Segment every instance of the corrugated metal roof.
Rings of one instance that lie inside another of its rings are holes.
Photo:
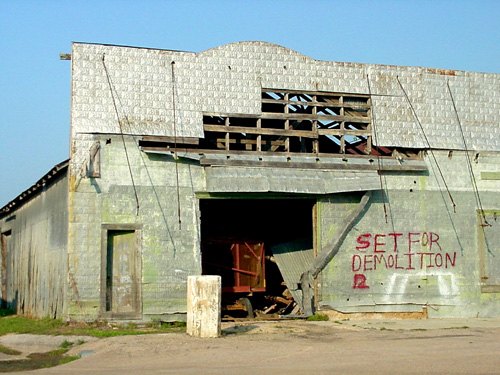
[[[299,288],[301,274],[310,268],[314,260],[314,254],[310,244],[305,240],[301,240],[272,246],[270,249],[286,284],[296,302],[300,304],[302,300],[302,292]]]

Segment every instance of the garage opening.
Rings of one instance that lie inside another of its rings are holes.
[[[222,279],[222,287],[223,313],[226,318],[273,316],[287,314],[297,311],[297,278],[303,267],[303,257],[294,255],[304,253],[296,251],[306,249],[313,256],[314,199],[200,199],[201,224],[202,274],[207,275],[220,275]]]

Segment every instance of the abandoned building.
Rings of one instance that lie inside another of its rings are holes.
[[[57,165],[30,188],[5,205],[0,211],[2,303],[20,314],[82,320],[107,319],[182,319],[186,311],[187,275],[220,274],[226,311],[242,309],[243,314],[305,315],[328,310],[343,313],[412,313],[430,317],[500,317],[500,75],[439,69],[318,61],[278,45],[261,42],[244,42],[225,45],[199,53],[74,42],[71,56],[71,139],[69,159]]]

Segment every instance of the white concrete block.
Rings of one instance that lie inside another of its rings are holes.
[[[221,276],[188,276],[187,299],[187,334],[198,337],[218,337],[221,333]]]

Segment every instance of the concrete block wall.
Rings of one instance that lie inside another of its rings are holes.
[[[285,48],[262,42],[245,42],[226,45],[198,53],[74,43],[72,59],[72,131],[69,209],[69,250],[68,316],[94,320],[99,314],[101,251],[102,224],[141,224],[142,282],[143,314],[152,316],[185,311],[185,293],[187,274],[200,274],[199,213],[196,192],[206,192],[204,169],[194,163],[180,160],[177,164],[167,155],[146,155],[137,149],[137,139],[142,135],[203,137],[203,112],[260,114],[262,88],[368,94],[370,84],[378,144],[386,146],[417,148],[428,146],[399,84],[399,79],[418,115],[432,148],[447,150],[434,153],[456,204],[455,213],[431,153],[426,155],[430,174],[387,173],[383,177],[389,200],[389,223],[385,225],[381,195],[376,195],[368,211],[348,237],[340,251],[321,276],[321,304],[345,310],[414,311],[427,304],[431,313],[438,315],[487,315],[498,309],[498,294],[483,294],[480,289],[476,232],[477,224],[476,205],[465,156],[461,151],[465,148],[447,87],[449,82],[466,138],[484,208],[497,210],[499,180],[481,178],[481,172],[498,172],[500,144],[500,75],[410,67],[401,67],[317,61]],[[452,266],[433,270],[423,266],[418,270],[382,269],[370,270],[364,283],[360,276],[354,281],[353,254],[359,251],[358,235],[368,232],[382,241],[392,238],[387,233],[400,233],[421,248],[429,247],[429,240],[445,256],[457,253]],[[341,194],[319,198],[319,244],[329,243],[359,197]],[[91,179],[79,176],[88,162],[90,148],[97,140],[101,147],[101,178]],[[120,132],[136,136],[125,136],[130,163],[128,167]],[[414,233],[425,233],[428,237],[425,247]],[[137,212],[136,192],[140,204]],[[471,308],[461,313],[466,305]]]
[[[103,224],[136,224],[141,226],[141,244],[142,274],[141,278],[142,298],[142,310],[144,317],[185,312],[187,275],[201,274],[198,225],[199,211],[195,191],[205,191],[203,169],[197,165],[180,158],[176,165],[172,156],[147,154],[139,150],[136,138],[126,136],[126,146],[130,164],[129,170],[121,136],[96,135],[93,140],[101,143],[101,178],[82,178],[78,185],[73,184],[70,194],[70,244],[69,271],[71,278],[68,288],[69,303],[68,314],[71,318],[92,320],[100,316],[101,237]],[[139,211],[135,197],[137,192]],[[131,173],[135,182],[132,186]],[[180,205],[177,201],[178,193],[180,198]],[[177,187],[177,174],[180,181]]]
[[[456,206],[454,210],[432,156],[425,157],[430,173],[389,173],[383,176],[387,197],[388,224],[384,222],[383,198],[380,192],[374,194],[368,210],[348,236],[339,252],[320,277],[320,306],[347,311],[389,311],[394,312],[419,311],[426,305],[430,314],[436,316],[491,316],[500,302],[497,293],[485,294],[481,292],[477,238],[478,220],[476,203],[464,152],[434,152]],[[185,293],[187,275],[200,273],[199,220],[197,192],[206,192],[204,170],[195,163],[180,160],[178,166],[181,221],[179,226],[175,164],[170,155],[148,155],[138,150],[136,140],[127,137],[127,146],[139,202],[139,215],[136,214],[136,200],[120,136],[95,136],[101,143],[101,179],[83,179],[72,197],[70,233],[75,239],[70,256],[70,274],[78,293],[69,288],[70,304],[69,315],[75,318],[95,319],[99,314],[99,282],[102,224],[133,223],[142,225],[142,288],[144,317],[172,314],[185,311]],[[342,222],[357,205],[361,195],[348,193],[319,197],[318,249],[324,249],[333,239]],[[472,165],[484,210],[498,210],[500,180],[481,180],[481,172],[493,170],[500,161],[500,154],[482,153]],[[393,233],[398,233],[398,251],[393,253],[394,237]],[[374,252],[375,235],[379,235],[377,249],[384,252]],[[355,249],[366,241],[371,243],[367,249]],[[409,245],[413,254],[411,267],[408,263]],[[357,273],[365,276],[364,284],[354,277]],[[380,258],[375,270],[375,254]],[[358,239],[364,233],[372,237]],[[395,254],[399,257],[396,265]]]
[[[118,110],[123,133],[157,135],[203,137],[202,120],[203,112],[260,114],[261,104],[261,88],[368,94],[373,94],[373,113],[376,120],[377,138],[380,145],[404,147],[428,147],[397,79],[407,93],[433,148],[465,149],[447,86],[449,82],[468,144],[468,149],[500,151],[500,130],[497,125],[500,119],[500,75],[413,67],[403,67],[318,61],[286,48],[263,42],[240,42],[226,45],[198,53],[77,43],[73,44],[72,71],[72,139],[79,134],[102,133],[121,133],[116,116]],[[72,158],[75,169],[81,162],[77,147]],[[113,106],[112,93],[118,107]],[[176,110],[174,132],[174,101]],[[108,76],[112,83],[112,90],[108,83]]]
[[[478,234],[482,224],[477,212],[477,206],[466,164],[464,153],[454,153],[451,158],[443,151],[435,154],[456,205],[455,210],[431,159],[427,158],[430,175],[386,175],[388,223],[384,220],[383,198],[380,193],[374,196],[368,209],[347,237],[341,249],[322,274],[320,279],[321,297],[320,306],[347,312],[371,311],[390,312],[420,311],[427,305],[429,316],[494,316],[500,305],[500,293],[483,293],[479,265]],[[340,195],[319,200],[320,233],[319,238],[320,249],[327,246],[344,220],[359,200],[351,195]],[[488,162],[473,164],[483,208],[487,210],[498,210],[500,181],[481,181],[479,172],[492,164],[500,155],[489,155]]]

